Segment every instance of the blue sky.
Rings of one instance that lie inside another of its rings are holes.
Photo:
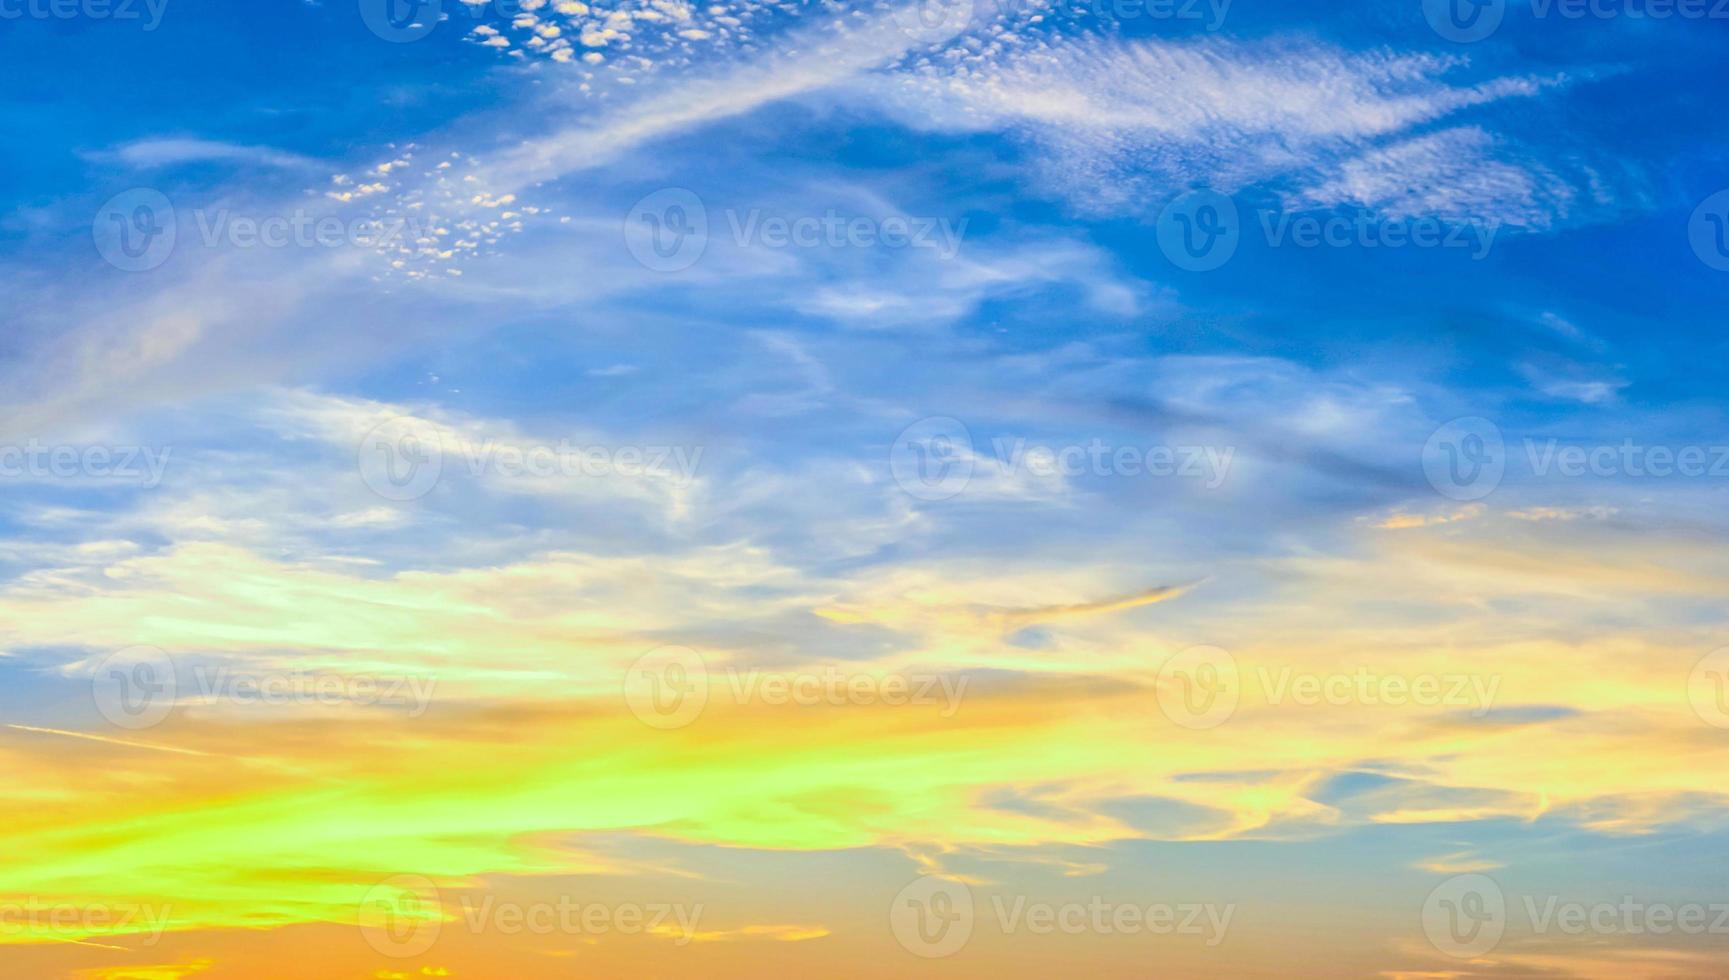
[[[1609,941],[1610,954],[1528,936],[1466,969],[1422,943],[1415,907],[1437,876],[1491,868],[1510,889],[1699,900],[1697,855],[1720,841],[1722,728],[1686,696],[1725,632],[1725,296],[1729,296],[1729,117],[1721,111],[1729,17],[1650,17],[1648,4],[1490,3],[1488,37],[1451,40],[1440,3],[940,4],[934,24],[893,3],[432,3],[388,28],[382,3],[138,1],[136,20],[0,2],[0,56],[13,68],[0,110],[0,257],[9,287],[1,373],[0,533],[0,715],[76,745],[114,736],[88,697],[104,655],[140,646],[251,671],[426,671],[439,676],[441,720],[524,704],[524,745],[569,732],[537,712],[612,697],[631,656],[669,643],[761,670],[943,670],[976,679],[986,711],[1029,711],[1024,745],[983,722],[955,739],[1031,755],[1025,775],[900,759],[893,731],[820,730],[810,742],[902,774],[883,784],[761,800],[766,847],[728,809],[605,825],[632,838],[629,866],[746,879],[749,913],[787,925],[769,884],[791,864],[829,854],[861,883],[925,873],[1023,883],[1080,867],[1130,891],[1173,866],[1199,889],[1212,867],[1245,903],[1301,912],[1310,875],[1338,875],[1320,908],[1351,917],[1352,969],[1389,976],[1599,974],[1610,961],[1655,976],[1706,976],[1697,945]],[[1220,739],[1173,730],[1170,753],[1100,752],[1088,740],[1156,714],[1182,650],[1231,651],[1231,667],[1495,676],[1494,711],[1242,708]],[[449,876],[574,873],[564,866],[442,853],[429,840],[599,833],[604,822],[499,823],[477,814],[420,830],[425,867],[351,869]],[[199,752],[238,731],[259,747],[287,720],[201,706],[177,708],[152,745]],[[254,956],[194,882],[179,966],[214,948],[223,970]],[[49,789],[56,754],[12,731],[3,747]],[[462,771],[459,724],[412,730]],[[834,937],[877,909],[831,894]],[[1231,969],[1273,968],[1272,939],[1249,943]],[[1182,231],[1221,231],[1224,251],[1182,252]],[[308,735],[306,766],[344,754]],[[787,814],[833,816],[819,833]],[[260,800],[296,792],[260,779]]]

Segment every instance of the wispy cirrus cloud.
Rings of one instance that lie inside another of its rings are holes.
[[[198,138],[152,138],[125,143],[99,155],[136,168],[149,169],[195,163],[225,163],[246,164],[293,170],[311,169],[319,165],[317,161],[301,155],[266,146],[238,144]]]
[[[1540,97],[1575,81],[1565,72],[1479,77],[1465,56],[1374,49],[1355,51],[1308,39],[1168,41],[1054,37],[1016,48],[953,72],[926,65],[864,78],[859,87],[915,125],[945,129],[1017,132],[1044,149],[1048,184],[1089,209],[1145,211],[1147,192],[1201,182],[1232,192],[1257,184],[1272,184],[1289,203],[1312,207],[1362,206],[1393,219],[1426,216],[1494,218],[1517,227],[1542,228],[1614,202],[1615,182],[1586,169],[1545,162],[1541,153],[1513,145],[1480,125],[1460,125],[1434,133],[1426,128],[1474,109]]]

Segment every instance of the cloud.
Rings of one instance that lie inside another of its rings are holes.
[[[1428,214],[1448,200],[1399,200],[1375,178],[1394,158],[1424,158],[1437,168],[1444,148],[1405,134],[1466,109],[1539,94],[1565,81],[1562,76],[1498,77],[1467,85],[1445,80],[1468,63],[1460,57],[1376,50],[1353,52],[1307,40],[1247,42],[1211,38],[1199,41],[1126,40],[1094,37],[1040,41],[952,72],[933,65],[868,77],[858,87],[916,124],[943,129],[1018,131],[1053,152],[1048,179],[1069,196],[1095,208],[1142,210],[1147,189],[1202,181],[1229,192],[1266,180],[1311,179],[1342,163],[1348,172],[1308,193],[1307,200],[1332,205],[1354,192],[1397,217],[1421,205]],[[1547,184],[1549,177],[1501,162],[1493,173],[1476,176],[1481,196],[1517,197],[1521,182]],[[1531,201],[1529,207],[1564,202],[1565,189],[1543,186],[1555,200]]]
[[[1541,230],[1563,221],[1580,211],[1611,205],[1610,199],[1583,200],[1576,186],[1536,160],[1520,158],[1497,146],[1497,140],[1479,126],[1461,126],[1413,137],[1371,149],[1341,161],[1334,172],[1293,195],[1296,204],[1318,207],[1356,205],[1397,220],[1436,216],[1456,221]]]
[[[266,146],[236,144],[196,138],[153,138],[130,142],[117,147],[107,154],[127,165],[140,168],[157,168],[192,163],[216,162],[248,164],[291,170],[308,169],[319,165],[316,160]]]

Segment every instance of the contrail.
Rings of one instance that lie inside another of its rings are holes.
[[[203,757],[213,757],[212,753],[176,747],[156,745],[64,730],[12,724],[6,724],[6,728],[29,732],[56,735],[128,747]]]

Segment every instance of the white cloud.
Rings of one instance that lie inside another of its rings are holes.
[[[1402,162],[1426,162],[1432,176],[1469,176],[1466,199],[1523,206],[1524,224],[1535,225],[1552,209],[1564,209],[1571,192],[1548,173],[1490,158],[1488,134],[1459,128],[1449,137],[1414,138],[1406,134],[1464,110],[1539,93],[1566,80],[1562,77],[1500,77],[1468,85],[1446,81],[1468,64],[1460,57],[1380,51],[1351,52],[1307,40],[1251,43],[1217,39],[1189,42],[1094,38],[1042,42],[958,67],[920,65],[904,73],[874,75],[860,85],[863,94],[916,124],[938,129],[1016,131],[1045,147],[1049,182],[1065,195],[1093,208],[1146,210],[1146,193],[1198,181],[1231,193],[1252,183],[1297,177],[1313,185],[1304,200],[1325,205],[1355,199],[1404,214],[1455,204],[1438,189],[1397,197],[1392,177]],[[1447,142],[1478,150],[1472,159],[1443,174]],[[1342,175],[1323,177],[1340,161],[1347,161]]]
[[[1341,163],[1333,174],[1296,194],[1295,203],[1326,207],[1342,204],[1364,206],[1395,220],[1436,215],[1463,220],[1491,221],[1516,227],[1542,229],[1570,216],[1580,196],[1572,184],[1536,160],[1509,160],[1492,135],[1473,125],[1442,130],[1368,150]]]
[[[265,146],[244,145],[194,138],[152,138],[123,144],[112,151],[112,155],[123,163],[133,167],[149,168],[201,162],[229,162],[260,165],[285,169],[303,169],[316,166],[317,162],[307,157]]]

